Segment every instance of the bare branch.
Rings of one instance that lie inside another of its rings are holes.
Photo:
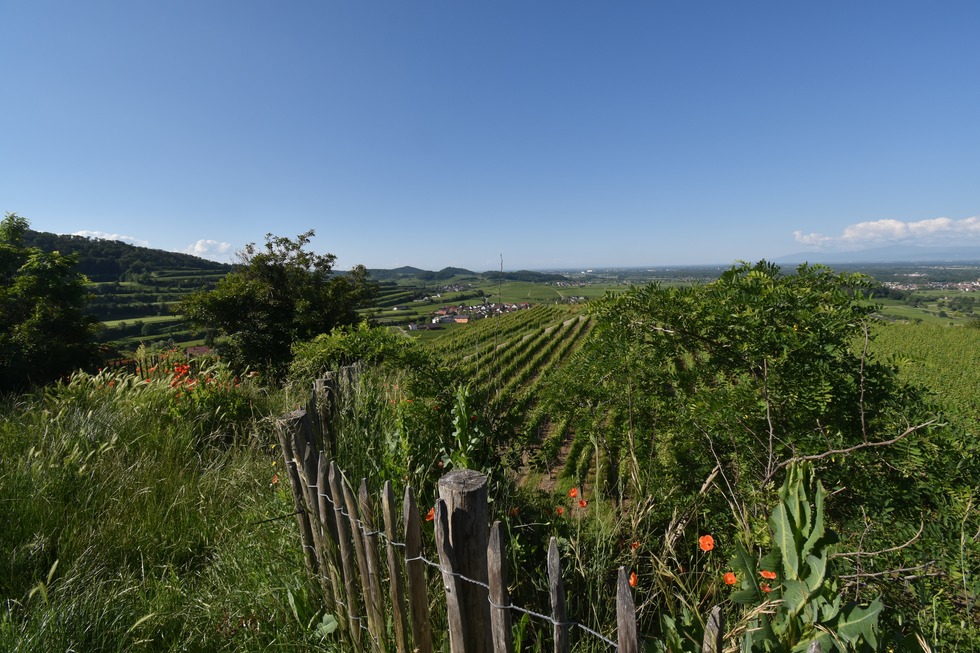
[[[872,442],[864,442],[846,448],[829,450],[822,453],[795,457],[786,460],[775,466],[770,474],[768,474],[764,480],[763,485],[771,480],[772,475],[781,469],[791,464],[798,462],[820,460],[835,455],[848,454],[858,450],[891,445],[896,443],[915,432],[938,422],[938,417],[907,428],[901,433],[895,437],[888,440]]]
[[[838,576],[839,579],[844,580],[879,577],[900,574],[926,568],[934,565],[936,561],[934,560],[917,566],[891,569],[879,572],[844,575]],[[915,577],[944,575],[941,572],[919,575]]]
[[[860,361],[860,370],[859,374],[860,382],[860,414],[863,440],[866,444],[868,440],[866,425],[865,406],[864,395],[865,397],[865,365],[869,343],[869,330],[867,322],[862,322],[864,333],[864,344]]]
[[[885,549],[872,552],[865,552],[861,551],[851,552],[842,552],[831,554],[831,558],[844,557],[854,557],[873,556],[896,551],[906,548],[916,541],[922,534],[924,527],[924,517],[917,532],[913,537],[903,544]]]

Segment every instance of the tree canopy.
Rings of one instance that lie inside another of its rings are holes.
[[[73,370],[93,362],[97,352],[92,340],[96,328],[94,318],[85,314],[88,297],[85,277],[76,270],[76,257],[25,246],[25,237],[30,223],[27,219],[9,212],[0,224],[0,391],[9,391],[30,385],[47,383]]]
[[[316,232],[311,230],[292,239],[267,234],[264,248],[250,243],[239,255],[239,264],[210,291],[199,291],[183,302],[179,308],[194,325],[215,331],[227,338],[227,356],[239,365],[262,369],[278,377],[291,359],[291,347],[296,342],[309,339],[343,325],[351,325],[360,321],[357,309],[373,295],[374,289],[363,266],[357,266],[345,275],[334,274],[332,270],[336,257],[332,254],[317,254],[305,249]]]
[[[822,266],[800,266],[794,274],[782,274],[778,266],[765,262],[735,266],[713,283],[669,288],[656,283],[608,296],[593,306],[595,325],[588,343],[552,382],[550,402],[556,414],[576,423],[577,435],[571,458],[578,456],[580,474],[596,462],[609,490],[634,495],[681,493],[692,497],[713,472],[724,474],[733,504],[747,506],[766,487],[771,488],[791,460],[815,457],[826,466],[823,477],[855,498],[885,482],[910,495],[927,490],[929,469],[943,458],[923,435],[932,414],[915,389],[900,382],[893,368],[867,354],[874,307],[860,298],[873,281],[859,274],[837,274]],[[862,495],[863,506],[875,502]],[[846,500],[834,504],[846,510]],[[895,438],[894,447],[883,446]]]

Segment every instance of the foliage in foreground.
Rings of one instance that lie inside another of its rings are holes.
[[[262,420],[283,411],[280,400],[244,378],[236,386],[233,374],[222,366],[190,364],[177,358],[166,361],[147,377],[107,372],[75,375],[70,381],[0,404],[0,601],[0,649],[11,651],[166,651],[311,650],[324,641],[312,625],[323,616],[306,583],[290,520],[262,521],[292,512],[288,491],[278,481],[277,456]]]
[[[15,214],[8,214],[0,223],[0,393],[24,388],[32,384],[42,385],[94,362],[96,351],[93,342],[95,329],[94,319],[83,314],[88,298],[85,278],[75,268],[77,258],[26,246],[24,242],[30,222]]]
[[[676,594],[699,595],[675,570],[693,564],[687,555],[694,529],[715,534],[726,554],[770,546],[766,516],[776,501],[776,485],[793,462],[810,460],[833,493],[827,504],[827,519],[842,538],[843,589],[859,597],[883,593],[890,628],[931,630],[939,641],[977,643],[978,629],[967,608],[976,602],[980,551],[974,535],[980,527],[977,484],[980,468],[977,443],[960,429],[945,424],[919,388],[903,382],[892,366],[874,355],[871,308],[856,300],[870,281],[859,275],[838,275],[825,268],[804,266],[786,276],[766,262],[734,267],[713,283],[670,289],[654,284],[607,297],[593,306],[594,327],[589,340],[569,364],[553,375],[550,404],[555,416],[575,425],[565,468],[570,483],[593,486],[593,495],[619,503],[629,523],[626,537],[641,542],[661,540],[671,544],[652,557],[654,571],[670,567]],[[677,622],[696,612],[662,593],[662,603]]]

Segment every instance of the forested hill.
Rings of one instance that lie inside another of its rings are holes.
[[[136,279],[142,275],[178,270],[193,272],[223,273],[232,270],[230,265],[214,262],[191,255],[131,245],[120,241],[97,239],[71,235],[61,235],[44,232],[28,231],[25,240],[27,246],[36,247],[44,251],[58,251],[64,254],[78,254],[79,260],[78,267],[91,281],[104,282]]]
[[[565,275],[522,270],[511,272],[489,271],[477,273],[467,269],[455,267],[447,267],[437,271],[430,271],[412,267],[406,266],[393,269],[369,269],[369,273],[372,279],[383,281],[412,278],[421,281],[445,281],[454,280],[458,281],[465,277],[471,277],[475,279],[516,281],[545,283],[549,282],[568,281]]]

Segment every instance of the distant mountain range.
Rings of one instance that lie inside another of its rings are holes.
[[[393,269],[367,269],[371,279],[379,281],[385,281],[396,280],[400,278],[411,278],[423,281],[465,281],[467,276],[478,279],[536,282],[546,282],[567,281],[568,277],[563,274],[523,270],[502,272],[498,271],[488,271],[479,273],[462,268],[449,267],[433,272],[409,266],[405,266]]]
[[[845,252],[804,252],[792,254],[774,259],[775,263],[865,263],[950,262],[962,263],[967,262],[980,263],[980,246],[930,247],[896,245],[892,246]]]

